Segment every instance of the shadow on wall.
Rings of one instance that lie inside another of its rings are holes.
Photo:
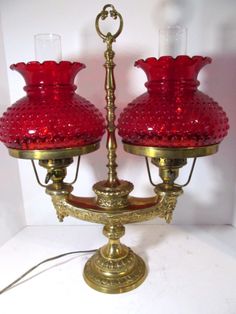
[[[218,191],[222,194],[222,198],[231,200],[232,217],[233,217],[234,201],[234,195],[236,183],[236,137],[236,90],[235,86],[236,76],[236,43],[232,41],[231,37],[232,33],[236,34],[236,22],[232,24],[222,25],[222,27],[219,31],[220,38],[219,43],[222,43],[221,52],[212,56],[213,61],[212,65],[207,68],[206,75],[206,92],[213,96],[225,110],[229,118],[230,128],[228,136],[221,145],[220,152],[217,156],[214,161],[213,167],[222,170],[222,183],[223,191]],[[215,205],[219,205],[218,201]],[[222,211],[224,208],[222,203],[222,205]]]
[[[0,142],[0,153],[1,157],[0,170],[2,180],[0,190],[1,190],[0,197],[0,246],[9,239],[25,225],[25,221],[21,191],[19,173],[17,162],[15,159],[9,157],[6,147]],[[1,19],[0,22],[0,71],[1,75],[0,90],[1,99],[0,104],[0,113],[2,114],[6,109],[10,102],[9,97],[8,83],[7,79],[6,64],[2,31],[1,26]]]
[[[236,34],[236,22],[231,20],[226,24],[222,24],[218,32],[219,53],[212,55],[212,64],[205,68],[204,85],[204,92],[214,98],[223,108],[229,118],[230,128],[228,135],[220,146],[219,153],[214,156],[206,158],[213,173],[217,173],[218,182],[215,186],[214,196],[211,196],[212,202],[205,206],[187,194],[181,199],[178,205],[182,205],[183,198],[183,207],[184,215],[189,217],[192,222],[205,223],[198,214],[200,210],[204,219],[208,212],[213,218],[212,223],[221,221],[223,223],[228,224],[232,223],[235,199],[236,173],[236,112],[236,90],[235,86],[236,76],[236,42],[232,40],[232,34]],[[178,221],[178,213],[175,220]],[[203,178],[204,181],[204,173]]]

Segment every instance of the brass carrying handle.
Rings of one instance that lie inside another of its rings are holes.
[[[123,19],[120,13],[116,11],[115,7],[111,4],[106,4],[96,18],[95,23],[96,30],[98,34],[104,41],[109,40],[111,40],[113,43],[118,36],[119,36],[122,31],[123,27]],[[104,20],[109,16],[115,20],[116,20],[118,16],[120,22],[119,27],[116,33],[112,35],[111,33],[107,33],[106,35],[101,31],[99,21],[100,23],[100,19],[103,20]]]

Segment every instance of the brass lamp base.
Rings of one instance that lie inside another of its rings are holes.
[[[112,259],[104,256],[103,251],[106,250],[106,246],[97,251],[97,253],[90,258],[87,262],[84,269],[84,278],[87,284],[92,288],[100,292],[114,294],[120,293],[127,292],[136,288],[143,283],[146,277],[146,267],[144,261],[129,248],[122,246],[125,253],[123,257]]]
[[[125,231],[125,227],[119,223],[114,225],[105,225],[103,231],[104,235],[108,237],[109,241],[108,244],[99,249],[87,262],[84,269],[84,278],[87,284],[92,288],[98,291],[112,294],[126,292],[134,289],[140,285],[146,278],[146,267],[144,261],[129,248],[119,242],[120,237],[124,235]]]

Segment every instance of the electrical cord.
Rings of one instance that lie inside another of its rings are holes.
[[[1,290],[0,289],[0,294],[2,294],[12,288],[20,281],[26,276],[41,265],[48,262],[68,255],[84,253],[92,253],[97,251],[97,249],[94,249],[90,250],[86,250],[74,251],[61,254],[44,260],[40,262],[36,265],[32,267],[15,280],[7,286]]]

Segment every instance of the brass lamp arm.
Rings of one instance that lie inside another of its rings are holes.
[[[150,220],[156,217],[163,218],[169,223],[171,222],[172,214],[177,202],[177,198],[182,192],[181,188],[168,192],[160,192],[157,196],[146,198],[129,197],[129,206],[120,210],[114,209],[114,211],[103,209],[98,206],[95,198],[91,197],[89,198],[81,197],[77,197],[70,194],[58,194],[60,195],[51,194],[52,201],[57,213],[58,218],[61,222],[67,216],[71,216],[81,220],[107,225],[116,224],[126,224]]]

